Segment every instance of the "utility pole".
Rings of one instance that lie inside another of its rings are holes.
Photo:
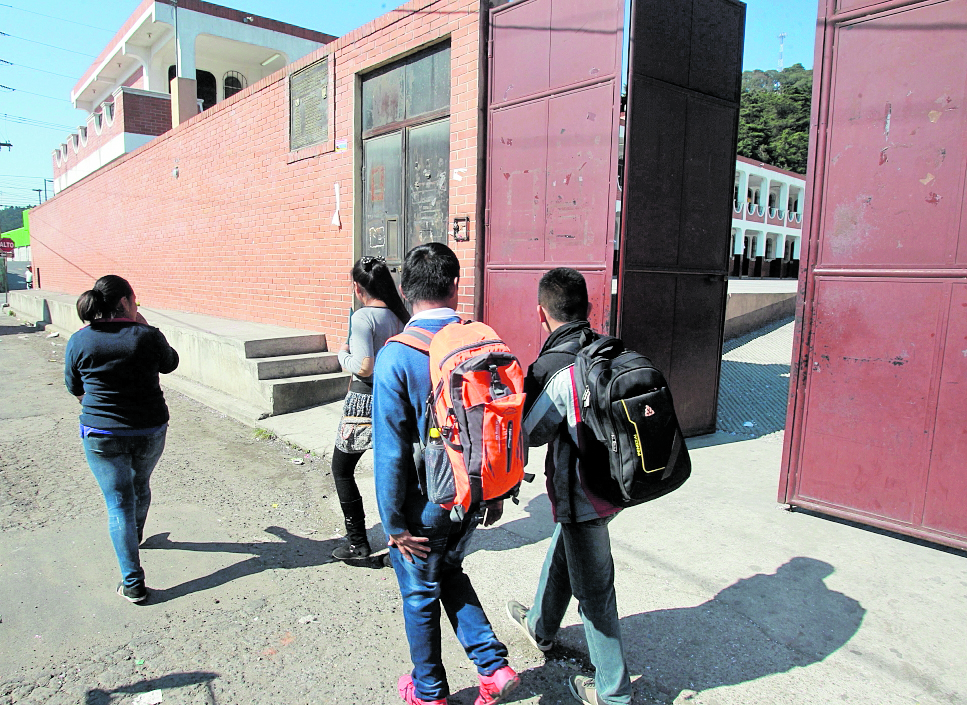
[[[181,71],[179,55],[180,53],[179,49],[178,8],[177,0],[172,0],[171,4],[173,7],[174,40],[175,60],[175,78],[181,78]]]
[[[53,179],[46,179],[45,177],[44,182],[44,201],[48,200],[47,183],[50,182],[53,186]]]
[[[41,193],[42,193],[44,189],[31,189],[34,191],[38,193],[38,204],[42,203],[41,197]]]

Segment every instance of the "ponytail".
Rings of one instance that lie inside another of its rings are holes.
[[[89,323],[102,318],[113,318],[123,314],[124,310],[121,300],[133,296],[133,290],[128,282],[120,276],[114,275],[107,275],[97,280],[92,289],[84,292],[77,298],[76,309],[81,322]]]
[[[103,294],[99,291],[91,289],[86,291],[79,296],[76,303],[76,307],[78,315],[81,321],[85,323],[89,323],[101,317],[104,306],[104,299]]]
[[[383,302],[398,318],[404,324],[409,321],[410,316],[399,294],[394,280],[383,258],[379,257],[362,257],[354,266],[352,274],[354,282],[358,283],[366,292],[370,296]]]

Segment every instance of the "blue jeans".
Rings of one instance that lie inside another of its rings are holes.
[[[462,563],[474,530],[479,522],[479,516],[471,516],[461,523],[451,522],[448,512],[423,500],[404,509],[411,534],[429,538],[429,555],[424,559],[414,557],[413,564],[406,560],[395,547],[391,549],[392,560],[402,596],[404,621],[413,665],[412,675],[416,696],[424,701],[442,699],[450,695],[441,653],[441,604],[461,645],[481,675],[490,675],[507,664],[507,649],[496,637],[468,576],[463,572]]]
[[[543,566],[533,607],[528,611],[527,620],[532,632],[541,639],[553,640],[559,629],[572,595],[577,599],[579,612],[583,621],[591,661],[595,668],[595,685],[598,696],[609,705],[625,705],[631,703],[631,686],[621,639],[614,585],[614,567],[607,524],[613,516],[579,523],[557,523]]]
[[[144,583],[144,572],[140,564],[138,547],[141,541],[151,499],[150,476],[165,448],[166,429],[148,436],[115,436],[92,433],[82,440],[88,463],[103,493],[107,507],[109,531],[121,572],[123,582],[126,587],[135,587]]]

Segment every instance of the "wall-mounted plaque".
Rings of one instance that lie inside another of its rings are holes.
[[[324,58],[290,75],[289,94],[290,136],[290,150],[293,151],[319,144],[327,140],[329,119],[328,80],[329,76],[328,61]]]

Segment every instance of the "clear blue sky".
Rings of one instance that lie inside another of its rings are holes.
[[[44,188],[44,179],[52,176],[51,154],[87,116],[69,104],[70,89],[137,6],[138,0],[0,0],[0,31],[12,36],[0,36],[0,60],[14,64],[0,63],[0,85],[16,90],[0,89],[0,142],[12,142],[12,150],[0,149],[0,206],[36,204],[38,194],[31,189]],[[745,57],[745,69],[777,67],[780,31],[786,33],[784,60],[786,66],[799,62],[811,69],[817,0],[748,0]],[[339,36],[402,4],[396,0],[216,0],[219,4]],[[24,125],[22,119],[45,122],[50,126]]]

